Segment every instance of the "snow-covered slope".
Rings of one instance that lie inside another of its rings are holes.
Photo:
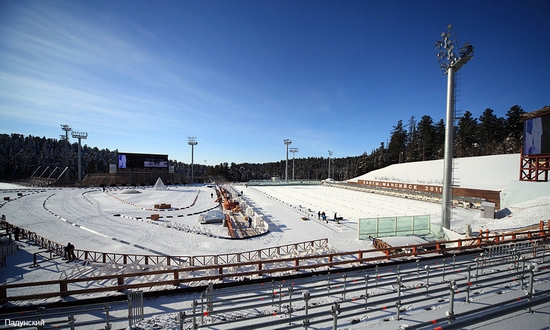
[[[514,180],[519,180],[520,166],[520,154],[507,154],[505,155],[497,155],[477,157],[458,158],[453,160],[454,176],[456,182],[460,187],[469,188],[491,190],[503,190],[510,186],[510,182]],[[354,182],[361,180],[395,181],[397,182],[427,184],[432,185],[441,185],[443,181],[443,174],[444,164],[443,160],[435,160],[431,161],[416,162],[397,164],[373,171],[347,181]]]

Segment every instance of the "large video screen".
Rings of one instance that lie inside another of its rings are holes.
[[[550,154],[550,114],[547,114],[540,117],[532,118],[524,122],[524,136],[523,153],[527,155]]]
[[[117,158],[117,168],[121,169],[130,168],[168,168],[168,155],[148,154],[122,153],[118,153]]]

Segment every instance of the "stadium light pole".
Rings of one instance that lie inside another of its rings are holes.
[[[442,216],[441,225],[443,228],[450,229],[452,189],[452,176],[453,138],[455,107],[455,73],[471,59],[475,53],[472,44],[466,43],[457,50],[458,42],[450,23],[446,32],[441,33],[441,40],[438,40],[435,45],[436,54],[442,74],[447,76],[447,97],[446,118],[445,141],[444,164],[442,200]]]
[[[295,168],[294,163],[295,153],[298,152],[298,148],[290,148],[290,153],[291,151],[293,155],[292,160],[293,169],[292,170],[292,178],[293,182],[295,179],[295,175],[294,177],[295,172]]]
[[[68,165],[68,155],[67,146],[69,143],[69,139],[68,132],[73,130],[72,129],[72,128],[67,125],[61,125],[62,130],[65,131],[65,135],[64,152],[64,166],[67,167]]]
[[[191,145],[192,152],[191,155],[191,184],[195,183],[194,182],[193,172],[194,162],[194,146],[198,144],[197,140],[196,142],[196,137],[188,137],[188,144]]]
[[[289,139],[285,139],[284,142],[284,143],[286,146],[286,159],[285,176],[285,182],[289,183],[288,182],[288,159],[289,145],[293,142]]]
[[[72,137],[78,139],[78,184],[81,185],[82,181],[82,175],[81,156],[81,148],[82,150],[81,144],[81,140],[83,139],[87,139],[89,133],[85,132],[76,132],[72,131]]]
[[[328,176],[329,180],[331,178],[330,165],[330,157],[332,156],[333,152],[329,150],[328,151],[329,156],[328,159]]]

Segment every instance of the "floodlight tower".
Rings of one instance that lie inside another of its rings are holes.
[[[294,173],[295,168],[294,163],[295,153],[298,152],[298,148],[290,148],[289,151],[293,154],[292,161],[293,168],[292,171],[292,180],[294,181],[295,178]]]
[[[191,145],[192,150],[191,157],[192,155],[191,162],[191,184],[195,183],[194,182],[193,172],[194,160],[194,146],[198,144],[197,140],[196,142],[196,137],[188,137],[188,144]]]
[[[285,139],[284,142],[284,143],[286,146],[286,159],[285,176],[285,182],[288,183],[288,159],[289,145],[293,142],[289,139]]]
[[[72,128],[67,125],[61,125],[62,130],[65,131],[65,135],[64,152],[64,166],[67,167],[68,165],[68,159],[67,146],[69,143],[69,139],[68,132],[73,130],[72,129]]]
[[[86,132],[76,132],[72,131],[72,137],[78,139],[78,183],[79,185],[82,183],[82,179],[81,160],[81,140],[83,139],[87,139],[88,133]]]
[[[328,151],[329,156],[328,159],[328,178],[331,178],[330,165],[330,157],[332,156],[333,152],[329,150]]]
[[[445,141],[444,164],[444,175],[442,197],[442,216],[441,227],[450,229],[452,181],[453,136],[455,108],[455,73],[473,57],[474,53],[473,46],[467,42],[462,47],[458,46],[458,41],[455,35],[451,24],[448,24],[446,32],[441,33],[441,40],[438,40],[435,45],[436,55],[443,75],[447,75],[447,99],[446,118]]]

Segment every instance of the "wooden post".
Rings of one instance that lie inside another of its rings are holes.
[[[64,280],[59,283],[60,285],[60,295],[61,297],[65,297],[67,296],[66,292],[68,291],[68,282]]]
[[[178,285],[179,287],[179,271],[174,271],[174,281],[173,285],[177,287]]]

